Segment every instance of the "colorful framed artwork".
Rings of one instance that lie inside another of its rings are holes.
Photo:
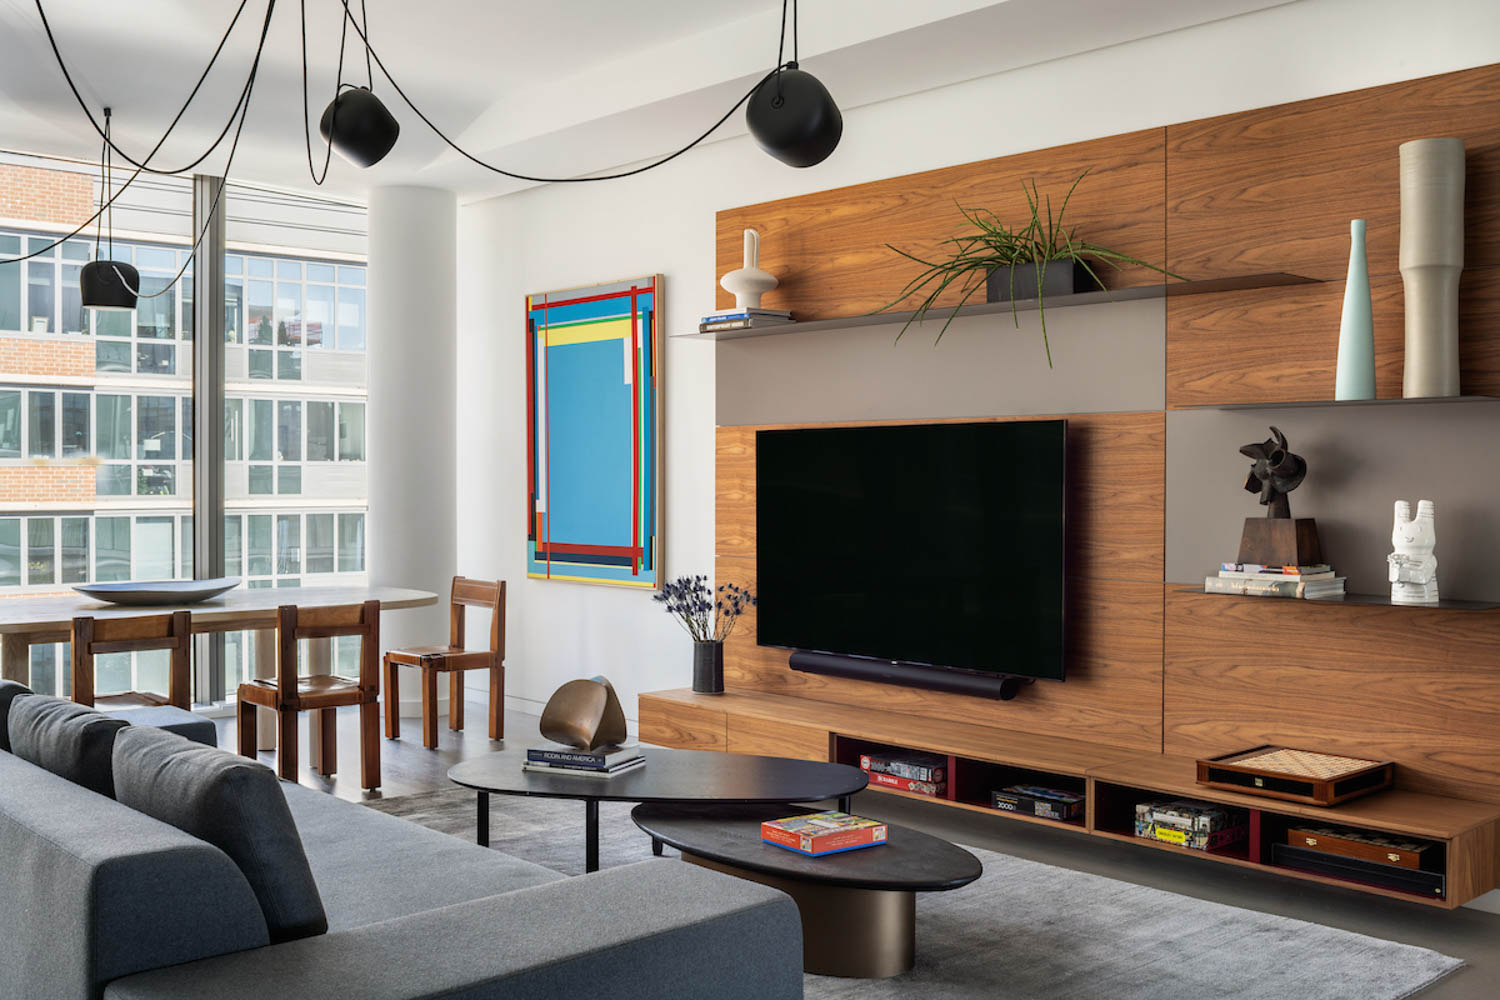
[[[661,331],[662,277],[658,275],[605,284],[526,296],[527,407],[528,577],[642,588],[658,587],[661,563]]]

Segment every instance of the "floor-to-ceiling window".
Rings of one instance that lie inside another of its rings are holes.
[[[78,286],[80,267],[95,255],[92,230],[26,262],[14,260],[53,242],[89,215],[99,193],[97,172],[86,166],[0,152],[0,186],[35,193],[34,221],[0,227],[0,597],[64,592],[75,582],[192,577],[193,569],[193,364],[192,185],[188,179],[156,178],[116,202],[115,238],[104,254],[138,267],[143,297],[131,313],[83,311]],[[225,277],[225,572],[256,588],[365,580],[365,324],[364,215],[362,207],[230,185]],[[99,662],[97,690],[165,689],[165,653],[106,656]],[[41,691],[70,694],[67,644],[32,646],[32,681]],[[227,637],[222,690],[232,697],[237,680],[248,674],[252,640],[242,633]],[[352,648],[340,645],[336,663],[347,671],[353,663]],[[185,262],[183,280],[167,287]]]

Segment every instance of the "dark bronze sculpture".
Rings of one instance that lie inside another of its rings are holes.
[[[1272,437],[1263,442],[1244,445],[1238,450],[1254,462],[1245,484],[1246,491],[1260,494],[1259,502],[1267,507],[1266,517],[1271,518],[1290,519],[1288,494],[1302,484],[1307,472],[1307,463],[1302,457],[1289,452],[1285,435],[1278,428],[1271,426]]]
[[[545,706],[540,723],[541,734],[553,742],[589,751],[622,743],[626,740],[626,722],[620,702],[610,682],[601,675],[567,682],[556,691]]]

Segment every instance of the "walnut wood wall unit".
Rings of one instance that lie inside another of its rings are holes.
[[[1068,603],[1068,682],[1038,683],[1012,703],[792,671],[785,650],[756,646],[753,608],[725,648],[726,685],[738,690],[793,694],[826,702],[882,708],[938,719],[962,718],[975,723],[1041,734],[1067,733],[1076,738],[1146,750],[1160,749],[1164,417],[1159,413],[1069,415]],[[760,427],[720,427],[717,434],[717,581],[755,587],[755,433]]]
[[[914,265],[886,247],[888,243],[920,256],[936,252],[940,241],[959,232],[965,223],[957,207],[991,209],[1006,223],[1018,224],[1030,216],[1021,182],[1034,180],[1042,197],[1051,196],[1055,207],[1084,168],[1091,171],[1070,202],[1065,220],[1085,222],[1087,239],[1157,264],[1165,258],[1163,192],[1165,130],[1159,128],[863,184],[717,213],[717,275],[741,266],[744,228],[757,228],[766,249],[761,264],[782,283],[762,300],[766,308],[793,309],[799,319],[828,319],[865,314],[889,304],[914,274]],[[1104,273],[1110,288],[1159,283],[1160,276],[1142,267]],[[718,306],[733,307],[733,296],[718,288]],[[956,304],[961,294],[954,288],[946,302]]]
[[[1279,601],[1267,609],[1266,600],[1186,593],[1173,589],[1166,597],[1164,728],[1166,753],[1205,757],[1267,742],[1397,760],[1397,786],[1421,791],[1500,803],[1500,627],[1500,613]]]
[[[1465,271],[1462,294],[1465,392],[1491,395],[1500,389],[1500,279],[1493,269],[1500,265],[1500,66],[1489,66],[1167,127],[1166,203],[1168,267],[1188,277],[1243,275],[1274,268],[1328,281],[1323,286],[1169,299],[1167,406],[1332,398],[1338,322],[1349,250],[1349,219],[1365,218],[1377,346],[1377,392],[1380,397],[1400,397],[1403,295],[1398,263],[1400,199],[1397,147],[1406,140],[1436,136],[1458,136],[1466,142]]]

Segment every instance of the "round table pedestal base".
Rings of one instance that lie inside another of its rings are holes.
[[[858,978],[887,978],[911,970],[915,953],[915,892],[848,888],[778,877],[719,863],[684,852],[683,859],[695,864],[784,891],[793,898],[799,909],[803,929],[804,971],[813,974]]]

